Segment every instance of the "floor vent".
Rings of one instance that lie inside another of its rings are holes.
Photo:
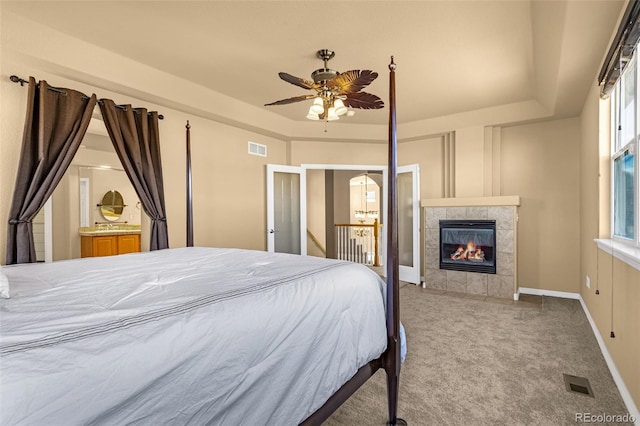
[[[584,395],[589,396],[593,398],[594,396],[590,385],[588,379],[581,377],[565,374],[563,374],[564,378],[565,386],[567,391]]]

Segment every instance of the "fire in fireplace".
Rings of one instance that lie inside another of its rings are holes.
[[[440,269],[495,274],[496,270],[495,256],[496,252],[496,243],[495,220],[440,220]]]

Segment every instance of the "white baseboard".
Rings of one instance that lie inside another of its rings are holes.
[[[547,296],[579,300],[581,305],[599,345],[601,351],[616,385],[627,408],[629,415],[633,417],[636,426],[640,426],[640,413],[614,362],[598,329],[581,295],[577,293],[564,292],[540,289],[528,288],[520,287],[514,295],[514,300],[518,300],[520,294],[525,294]]]
[[[551,290],[537,289],[533,288],[519,287],[517,294],[522,294],[537,295],[555,297],[562,298],[575,299],[579,299],[581,298],[580,294],[576,293],[556,291]],[[514,296],[515,301],[516,300]]]
[[[616,384],[630,416],[634,417],[636,426],[640,426],[640,412],[635,404],[631,395],[617,369],[615,364],[597,327],[590,313],[586,304],[580,294],[579,296],[579,300],[590,324],[600,347],[601,351]]]

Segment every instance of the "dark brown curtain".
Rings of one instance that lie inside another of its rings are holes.
[[[96,95],[88,97],[82,93],[69,89],[52,88],[45,80],[38,83],[30,76],[28,93],[27,110],[20,159],[9,217],[6,260],[7,264],[36,262],[36,256],[33,238],[32,221],[50,196],[63,176],[76,153],[87,130],[96,101]]]
[[[124,168],[136,191],[145,212],[152,219],[150,249],[155,250],[168,248],[168,236],[159,140],[158,121],[158,112],[149,112],[144,108],[133,108],[129,105],[117,106],[111,99],[101,99],[99,103],[103,118],[115,150]]]

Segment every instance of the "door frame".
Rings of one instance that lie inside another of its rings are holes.
[[[271,164],[267,164],[267,250],[273,252],[275,248],[275,242],[273,237],[274,209],[273,172],[279,172],[300,174],[300,233],[301,255],[307,255],[307,221],[306,170],[328,170],[371,171],[381,171],[383,176],[382,197],[382,204],[384,219],[387,223],[388,203],[388,166],[374,165],[328,164],[303,164],[299,166],[291,166]],[[420,172],[418,163],[402,166],[398,166],[397,173],[403,173],[412,172],[414,175],[412,191],[414,195],[413,214],[413,267],[400,265],[401,280],[417,284],[421,283],[421,256],[420,243],[421,239],[420,214]],[[383,231],[380,246],[382,264],[386,265],[387,232]],[[381,273],[386,276],[386,268],[381,268]]]
[[[413,172],[415,176],[413,180],[413,193],[418,195],[414,196],[413,217],[413,227],[414,231],[413,240],[413,267],[400,265],[400,279],[417,285],[421,283],[421,255],[420,244],[421,240],[420,213],[420,176],[419,163],[402,166],[398,166],[397,171],[399,173]],[[300,164],[306,176],[306,170],[340,170],[365,171],[381,171],[383,176],[383,185],[381,189],[383,204],[384,223],[387,223],[388,203],[388,166],[374,165],[324,164]],[[386,266],[387,244],[387,232],[383,230],[380,247],[381,255],[381,264]],[[386,277],[386,268],[381,268],[380,273]],[[305,216],[306,214],[306,204],[305,206]]]
[[[414,174],[412,181],[413,207],[413,221],[412,225],[413,233],[412,248],[413,258],[412,262],[414,266],[411,267],[400,265],[400,272],[401,280],[417,284],[421,284],[421,253],[420,246],[422,230],[420,220],[421,216],[420,205],[420,170],[418,163],[397,167],[397,174],[410,172]]]

